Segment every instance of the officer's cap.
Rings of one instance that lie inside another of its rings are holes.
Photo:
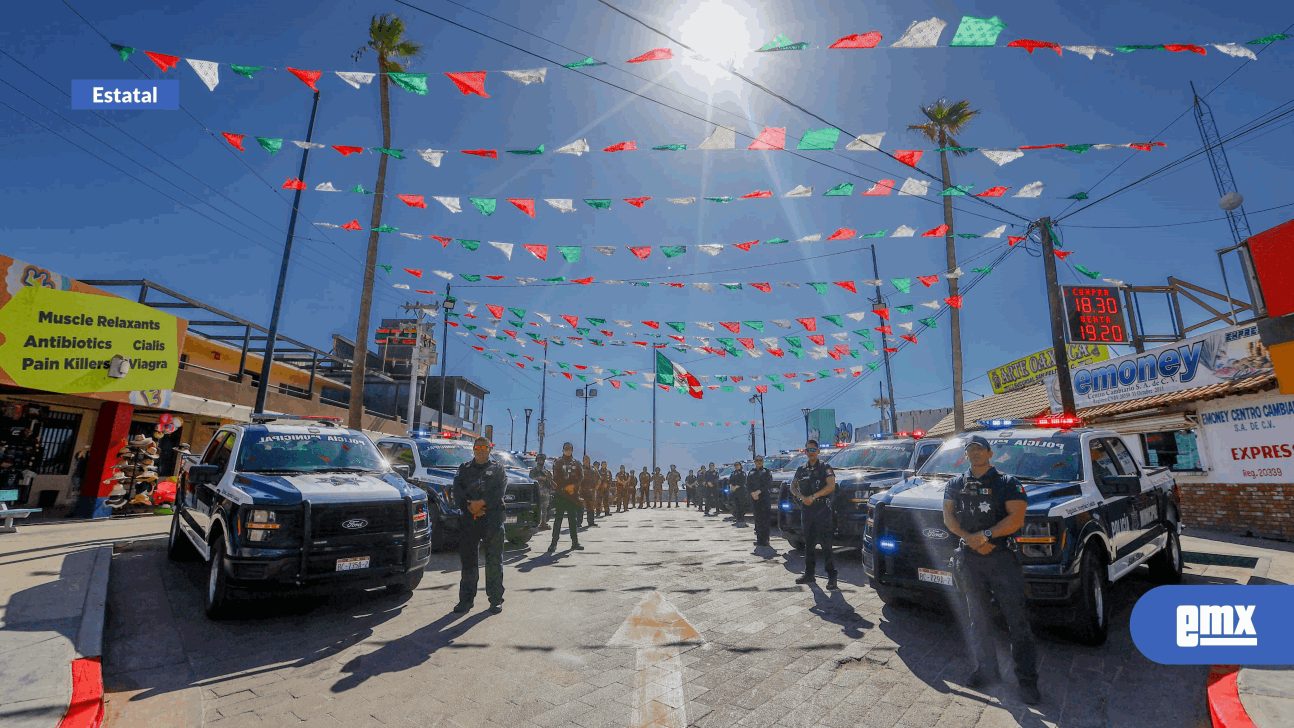
[[[963,447],[966,448],[973,444],[981,446],[987,450],[991,450],[992,449],[987,439],[980,435],[973,435],[965,442]]]

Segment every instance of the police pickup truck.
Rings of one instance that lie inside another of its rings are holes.
[[[418,435],[378,438],[377,447],[390,463],[412,483],[425,491],[429,499],[429,515],[431,522],[431,543],[433,550],[441,551],[456,542],[461,512],[456,507],[452,485],[459,465],[473,458],[472,441],[434,438]],[[539,485],[529,477],[528,471],[516,456],[506,451],[493,451],[490,457],[504,467],[508,480],[505,496],[505,537],[510,544],[526,543],[538,529]]]
[[[832,502],[835,525],[835,545],[857,548],[861,547],[866,517],[866,503],[871,496],[911,475],[939,449],[941,439],[922,439],[924,432],[905,432],[877,434],[870,440],[845,446],[833,454],[821,455],[835,472],[836,488]],[[801,505],[790,493],[789,482],[795,473],[792,469],[781,492],[778,517],[779,527],[794,549],[803,549]]]
[[[1145,562],[1155,580],[1166,583],[1180,582],[1183,566],[1179,539],[1180,512],[1174,480],[1166,468],[1148,468],[1138,463],[1118,433],[1096,429],[1063,429],[1081,424],[1075,417],[984,421],[978,432],[991,442],[993,467],[1022,481],[1027,497],[1026,523],[1013,540],[1024,574],[1029,604],[1036,621],[1070,626],[1074,637],[1084,644],[1102,644],[1107,636],[1111,585]],[[942,510],[944,488],[950,478],[969,470],[963,447],[970,434],[949,437],[916,474],[870,499],[863,543],[863,566],[879,596],[887,603],[898,597],[953,596],[958,586],[949,560],[960,541],[944,526]]]
[[[335,419],[253,415],[252,422],[221,426],[200,458],[185,465],[178,487],[167,552],[176,561],[190,560],[197,554],[209,562],[204,611],[214,620],[227,612],[237,590],[268,590],[284,588],[330,591],[384,586],[395,591],[411,591],[419,585],[430,556],[427,496],[393,471],[364,432],[342,428]]]

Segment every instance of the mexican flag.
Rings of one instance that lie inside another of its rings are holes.
[[[656,351],[656,382],[662,385],[669,386],[688,387],[688,393],[694,398],[702,400],[703,390],[700,381],[680,365],[667,359],[661,352]]]

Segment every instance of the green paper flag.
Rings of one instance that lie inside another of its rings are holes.
[[[383,225],[385,226],[380,226],[370,229],[373,231],[384,233],[395,232],[399,230],[399,228]]]
[[[685,322],[666,322],[666,325],[670,327],[679,333],[684,333],[685,329]]]
[[[238,74],[248,78],[252,78],[253,74],[264,68],[263,66],[256,66],[231,64],[231,70]]]
[[[735,342],[733,338],[725,337],[720,337],[715,339],[726,348],[730,349],[735,347]]]
[[[555,277],[542,279],[543,282],[562,282],[566,281],[565,277],[561,276],[557,276]]]
[[[784,244],[790,241],[787,239],[779,238],[775,238],[770,240],[764,241],[765,242],[762,244],[769,245]]]
[[[907,305],[897,306],[892,309],[895,313],[904,314],[911,313],[914,309],[914,304],[909,304]]]
[[[911,277],[905,277],[903,278],[896,278],[890,279],[893,286],[902,293],[910,293],[911,285]]]
[[[649,282],[645,282],[631,281],[630,284],[636,286],[647,287],[651,284]]]
[[[998,34],[1008,26],[996,16],[985,18],[970,16],[963,16],[956,32],[950,44],[951,47],[991,47],[995,45]]]
[[[778,390],[784,392],[785,390],[785,385],[781,384],[773,384],[772,386]]]
[[[474,240],[458,239],[457,242],[459,242],[463,248],[469,251],[475,251],[479,249],[480,245],[480,241]]]
[[[764,321],[743,321],[742,324],[757,331],[762,333],[764,330]]]
[[[842,317],[841,315],[824,315],[820,317],[834,324],[838,327],[843,328]]]
[[[569,369],[570,367],[568,363],[561,362],[557,362],[559,366],[563,369]]]
[[[961,238],[973,239],[981,237],[977,234],[965,233],[959,233],[955,236]]]
[[[1063,150],[1079,154],[1085,153],[1091,149],[1093,145],[1091,144],[1074,144],[1062,147]]]
[[[870,234],[866,234],[857,236],[862,239],[879,238],[884,238],[888,234],[888,230],[880,230]]]
[[[818,294],[825,295],[827,290],[828,284],[824,282],[807,282],[807,285],[812,286]]]
[[[1278,40],[1288,39],[1292,36],[1282,33],[1277,33],[1253,40],[1246,43],[1246,45],[1261,44],[1268,44]]]
[[[609,210],[611,205],[611,199],[584,199],[583,201],[591,207],[600,210]]]
[[[972,268],[972,272],[984,274],[986,275],[991,273],[993,269],[992,265],[980,268]]]
[[[785,337],[785,341],[789,347],[799,349],[797,348],[802,348],[802,341],[800,337]]]
[[[673,348],[677,351],[682,353],[691,350],[685,347],[675,346],[671,348]]]
[[[934,317],[925,318],[919,319],[919,322],[928,328],[934,329],[937,328],[937,319]]]
[[[838,140],[840,133],[838,129],[830,128],[815,131],[811,130],[806,132],[797,145],[797,150],[833,150]]]
[[[859,358],[859,355],[857,350],[850,349],[849,353],[850,357],[855,359]]]
[[[389,265],[379,264],[375,264],[379,267],[384,269],[388,275],[391,273],[393,266]]]
[[[586,318],[587,321],[594,326],[599,327],[605,324],[606,320],[601,318]]]
[[[491,216],[496,210],[496,206],[497,202],[495,198],[485,198],[469,197],[469,201],[485,216]]]
[[[577,374],[576,377],[587,383],[588,381],[587,377],[585,375],[581,375]]]
[[[743,285],[739,283],[720,283],[729,290],[741,290]]]
[[[509,352],[507,352],[508,356],[515,359],[515,358],[519,358],[520,355],[515,353]]]
[[[581,254],[581,246],[555,246],[567,262],[579,262]]]
[[[729,385],[725,385],[720,387],[723,392],[727,393],[731,393],[735,391],[734,387]]]
[[[966,196],[974,186],[973,184],[968,184],[964,185],[956,185],[948,188],[940,192],[938,196]]]
[[[470,331],[473,331],[480,327],[477,327],[479,326],[468,324],[464,324],[464,328],[465,328]]]
[[[515,316],[519,319],[524,319],[527,310],[515,308],[509,308],[508,310]]]
[[[718,381],[725,382],[727,381],[727,376],[725,375],[716,375],[716,378]]]
[[[481,276],[476,274],[462,274],[458,274],[464,279],[470,282],[478,282],[481,280]],[[497,337],[501,339],[505,337],[503,337]]]
[[[545,145],[541,143],[538,147],[532,150],[508,150],[508,153],[516,155],[535,156],[544,154],[545,149]]]
[[[1093,271],[1080,264],[1074,266],[1076,270],[1094,280],[1101,276],[1101,272],[1097,271]]]
[[[388,78],[397,85],[407,91],[420,95],[428,95],[427,79],[429,74],[423,73],[388,72],[387,73]]]
[[[705,197],[704,199],[708,201],[716,202],[721,203],[727,203],[732,201],[734,199],[731,197]]]
[[[374,148],[369,148],[374,151],[382,153],[397,159],[407,159],[402,153],[403,149]]]
[[[482,352],[485,357],[493,360],[495,358],[491,354]]]
[[[1066,199],[1079,200],[1086,200],[1090,197],[1084,192],[1078,192],[1066,198]]]
[[[604,65],[606,65],[605,62],[597,61],[591,57],[586,57],[585,59],[569,64],[564,65],[563,67],[569,69],[574,69]]]
[[[830,377],[831,373],[829,370],[817,370],[816,373],[819,377],[823,378]]]
[[[870,339],[871,335],[870,330],[865,329],[861,330],[856,330],[851,332],[865,339]]]
[[[660,246],[660,252],[668,258],[676,257],[685,253],[687,250],[686,246]]]
[[[354,193],[365,194],[373,194],[373,191],[365,190],[362,186],[362,184],[358,184],[348,192]]]
[[[864,342],[860,342],[860,345],[864,347],[867,351],[875,353],[876,349],[876,345],[872,342],[866,341]]]
[[[117,51],[120,57],[123,62],[127,61],[128,57],[132,54],[136,52],[136,48],[116,44],[114,43],[110,43],[111,47],[116,51]]]
[[[282,147],[283,139],[279,138],[275,138],[255,137],[256,141],[268,152],[272,155],[276,154]]]
[[[658,146],[652,147],[653,150],[668,151],[684,151],[688,148],[686,144],[667,144]]]
[[[1117,46],[1116,50],[1120,52],[1129,53],[1138,50],[1166,50],[1163,45],[1126,45],[1122,46]]]
[[[770,42],[759,48],[757,52],[799,50],[805,49],[810,45],[806,42],[798,42],[794,43],[790,42],[787,36],[783,33],[778,35]]]
[[[574,330],[582,336],[587,336],[591,329],[585,328],[576,327]]]
[[[852,196],[854,187],[853,183],[845,182],[837,185],[831,188],[824,193],[823,196]]]
[[[874,372],[878,370],[880,366],[880,364],[876,362],[872,362],[867,364],[868,369]]]
[[[951,146],[953,147],[944,147],[934,150],[937,152],[970,153],[978,150],[978,148],[968,148]]]

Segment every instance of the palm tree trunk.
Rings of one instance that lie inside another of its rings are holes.
[[[964,431],[965,423],[963,403],[963,367],[960,325],[960,308],[950,307],[950,328],[952,351],[953,398],[954,431],[958,433]],[[943,198],[944,223],[947,227],[946,242],[947,270],[952,272],[957,266],[957,262],[953,224],[952,196],[947,196]],[[947,152],[940,151],[944,190],[950,189],[952,185]],[[949,297],[954,297],[958,295],[959,278],[948,278]],[[941,130],[939,140],[940,149],[947,147],[947,134]]]
[[[366,375],[367,347],[379,237],[379,233],[373,230],[381,225],[388,155],[380,154],[379,168],[374,194],[369,238],[358,320],[349,401],[348,426],[352,429],[362,429],[364,391]],[[385,70],[386,56],[378,55],[381,116],[383,127],[383,148],[391,148],[391,133],[389,103],[389,82]]]

